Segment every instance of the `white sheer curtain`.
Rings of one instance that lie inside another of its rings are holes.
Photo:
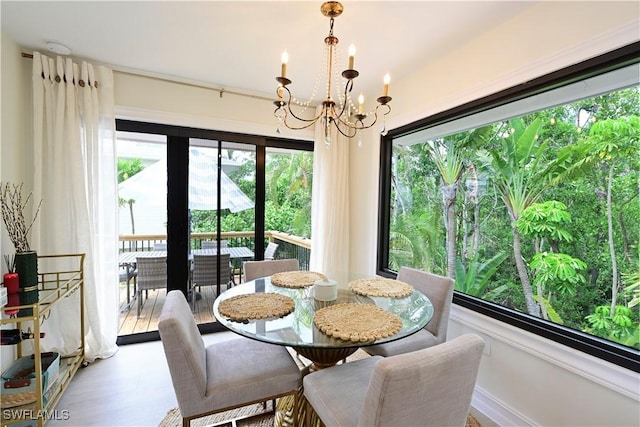
[[[113,83],[113,71],[103,66],[94,66],[86,62],[75,63],[69,58],[50,58],[35,52],[33,56],[34,178],[34,200],[43,200],[39,220],[34,228],[32,247],[40,254],[86,253],[84,266],[85,348],[87,361],[109,357],[117,351],[116,343],[118,322],[117,205],[117,193]],[[73,351],[79,345],[78,296],[61,302],[60,310],[55,310],[43,326],[46,334],[43,344],[47,350],[59,351],[63,355]]]
[[[310,270],[325,273],[329,278],[343,282],[348,280],[349,254],[349,150],[350,140],[342,135],[331,124],[331,142],[327,145],[325,139],[323,125],[316,125],[315,133],[314,164],[312,198],[312,229],[311,238],[313,243],[310,258]]]

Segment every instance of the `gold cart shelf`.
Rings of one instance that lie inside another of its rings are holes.
[[[23,324],[30,322],[33,335],[33,351],[35,367],[35,380],[36,402],[2,410],[2,426],[26,421],[33,425],[41,427],[50,419],[66,416],[65,411],[55,411],[54,409],[63,393],[84,361],[85,336],[84,331],[84,266],[85,254],[61,254],[57,255],[38,255],[38,279],[39,301],[34,304],[0,308],[0,325],[14,324],[18,330],[23,330]],[[42,325],[56,307],[63,299],[71,297],[77,293],[79,307],[78,312],[79,338],[78,347],[69,355],[61,355],[59,370],[54,385],[50,387],[46,397],[43,394],[40,333]],[[17,344],[17,358],[23,357],[23,341]],[[21,310],[16,317],[9,317],[6,312],[17,308]],[[23,317],[19,314],[31,309],[32,314]]]

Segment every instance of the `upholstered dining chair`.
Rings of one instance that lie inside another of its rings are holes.
[[[144,303],[143,298],[143,290],[145,296],[148,297],[148,290],[157,289],[166,289],[167,285],[167,267],[166,256],[162,256],[158,257],[136,257],[137,279],[137,293],[138,303],[137,316],[139,317]]]
[[[185,296],[180,290],[173,290],[168,293],[159,318],[158,327],[178,404],[183,420],[183,426],[189,426],[192,419],[260,402],[264,402],[288,395],[295,395],[301,384],[301,371],[285,347],[265,343],[245,338],[237,338],[215,343],[205,346]],[[294,420],[297,420],[297,401],[294,405]]]
[[[191,288],[216,285],[217,289],[216,295],[220,295],[221,285],[230,286],[234,284],[232,274],[229,254],[217,255],[203,255],[193,254],[193,267]],[[220,283],[217,281],[218,273],[218,257],[220,257]]]
[[[413,352],[387,357],[375,356],[310,373],[303,378],[304,397],[313,410],[306,410],[306,425],[312,425],[310,421],[316,413],[325,426],[438,426],[465,426],[485,342],[476,334],[466,334],[440,345]]]
[[[432,303],[434,311],[433,317],[425,327],[416,333],[408,337],[387,343],[378,345],[363,347],[365,351],[371,355],[389,356],[414,351],[443,343],[446,339],[450,311],[455,283],[453,279],[407,267],[401,267],[396,278],[411,285],[416,289],[426,295]]]
[[[246,261],[243,268],[244,272],[244,278],[245,282],[262,277],[270,276],[276,273],[282,272],[299,270],[299,264],[297,259],[282,259],[278,260],[250,261]]]

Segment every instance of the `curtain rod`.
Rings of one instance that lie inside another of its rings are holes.
[[[269,101],[273,101],[273,98],[241,92],[240,91],[228,90],[224,88],[209,86],[203,83],[199,83],[188,81],[183,81],[155,75],[151,74],[152,73],[147,74],[140,72],[135,72],[118,67],[108,66],[119,73],[142,77],[147,77],[171,83],[184,85],[187,86],[211,90],[219,92],[220,99],[224,94],[227,93],[234,95]],[[22,51],[21,56],[24,58],[33,59],[33,55]]]

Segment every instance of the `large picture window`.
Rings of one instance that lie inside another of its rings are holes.
[[[629,58],[629,48],[625,54],[597,65],[587,63],[581,78],[560,74],[526,93],[514,90],[485,101],[481,108],[478,102],[392,132],[383,141],[381,191],[383,201],[380,230],[379,273],[392,274],[404,265],[456,278],[456,302],[638,371],[640,284],[640,256],[638,251],[640,218],[640,95],[638,58]]]

